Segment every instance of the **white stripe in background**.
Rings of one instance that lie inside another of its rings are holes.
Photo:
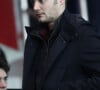
[[[80,7],[80,11],[83,18],[88,21],[89,20],[88,15],[88,14],[87,1],[88,0],[79,0]]]
[[[24,35],[24,42],[26,40],[27,36],[25,28],[25,26],[30,26],[29,21],[29,17],[27,13],[28,5],[28,0],[21,0],[21,4],[22,16],[23,29]]]

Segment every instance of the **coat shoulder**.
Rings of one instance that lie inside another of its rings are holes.
[[[88,21],[87,21],[84,19],[78,14],[71,14],[71,19],[70,23],[76,28],[77,32],[82,33],[87,33],[85,32],[92,33],[97,32],[97,28],[91,23]]]

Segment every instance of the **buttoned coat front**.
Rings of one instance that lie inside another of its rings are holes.
[[[73,15],[66,12],[64,14],[63,21],[61,18],[60,22],[61,25],[59,33],[58,33],[56,38],[53,42],[51,46],[48,47],[48,54],[47,59],[48,57],[48,63],[44,77],[41,82],[41,83],[38,88],[40,88],[38,90],[100,90],[100,39],[99,35],[96,30],[95,27],[90,24],[77,15]],[[39,51],[41,44],[40,42],[43,41],[38,35],[37,31],[36,33],[36,27],[34,30],[31,28],[26,27],[27,30],[28,36],[26,41],[24,59],[24,63],[23,82],[23,90],[36,90],[35,88],[35,84],[37,83],[34,82],[35,78],[35,66],[36,68],[35,58],[40,56],[35,52],[39,52]]]

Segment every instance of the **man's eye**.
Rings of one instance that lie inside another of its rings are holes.
[[[5,77],[4,80],[7,81],[8,77]]]
[[[44,3],[48,0],[39,0],[40,3]]]
[[[0,80],[1,82],[1,77]]]
[[[34,4],[34,0],[30,0],[30,2],[33,6]]]

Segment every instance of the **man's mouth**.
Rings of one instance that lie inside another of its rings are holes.
[[[40,17],[44,15],[44,13],[35,13],[36,18],[37,17]]]

